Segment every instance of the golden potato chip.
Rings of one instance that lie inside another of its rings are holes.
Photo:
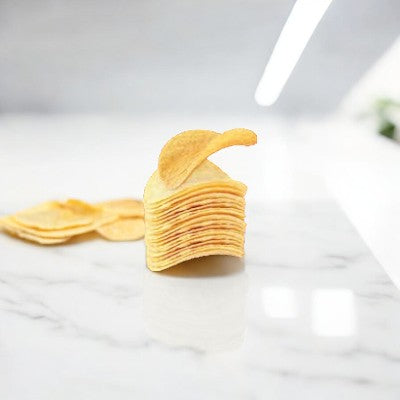
[[[10,216],[0,218],[0,228],[15,236],[42,244],[55,244],[65,242],[73,236],[90,232],[99,228],[100,234],[110,240],[135,240],[144,236],[144,223],[143,218],[144,210],[142,201],[129,199],[121,199],[102,202],[97,207],[77,199],[70,199],[64,202],[53,201],[44,203]]]
[[[221,233],[220,229],[209,229],[206,231],[197,233],[193,233],[187,234],[178,238],[174,238],[173,241],[166,243],[159,243],[156,245],[150,245],[153,257],[160,255],[165,257],[169,252],[187,248],[193,244],[200,243],[206,244],[210,240],[216,240],[221,241],[223,240],[240,245],[243,243],[243,231],[239,232],[239,231],[236,232],[232,231]]]
[[[147,183],[144,194],[145,221],[146,227],[145,237],[147,262],[149,268],[154,271],[162,270],[189,259],[211,255],[227,255],[240,257],[244,255],[245,211],[244,197],[247,189],[245,185],[232,179],[214,164],[207,160],[208,156],[223,148],[237,144],[247,145],[256,144],[257,138],[253,132],[243,129],[236,129],[220,134],[210,131],[188,131],[178,135],[167,143],[161,152],[157,171],[152,175]]]
[[[254,145],[257,141],[257,137],[255,133],[249,130],[241,128],[237,128],[225,132],[221,134],[212,131],[200,130],[194,130],[182,132],[169,140],[163,148],[159,156],[158,171],[161,179],[167,188],[174,189],[181,185],[190,175],[196,167],[214,153],[224,148],[236,145]]]
[[[226,256],[243,257],[243,253],[232,250],[230,248],[226,249],[222,246],[218,249],[214,248],[188,256],[184,256],[175,258],[164,263],[160,263],[154,262],[151,259],[147,258],[148,262],[147,266],[151,271],[155,272],[159,272],[181,264],[182,263],[194,259],[209,256],[218,255],[222,256],[224,255]]]
[[[242,202],[244,201],[243,197],[244,193],[232,193],[224,192],[223,189],[220,192],[217,188],[213,187],[206,190],[206,191],[201,189],[197,191],[195,195],[191,194],[187,196],[179,198],[167,199],[160,204],[149,204],[148,210],[155,213],[169,213],[173,210],[177,208],[186,206],[190,206],[194,204],[207,204],[220,201]]]
[[[54,238],[46,238],[32,234],[20,231],[17,229],[12,228],[12,227],[5,224],[3,224],[0,220],[0,229],[2,228],[7,232],[13,235],[21,238],[27,240],[46,245],[63,243],[69,240],[72,237]]]
[[[195,231],[201,228],[212,227],[219,227],[223,229],[229,230],[231,228],[240,230],[244,229],[246,225],[243,218],[233,218],[235,219],[212,217],[214,218],[198,219],[195,222],[189,221],[183,224],[178,224],[173,226],[169,229],[164,229],[158,225],[154,228],[151,227],[146,229],[146,241],[154,241],[158,240],[161,241],[166,239],[172,237],[179,235],[184,234],[191,231]]]
[[[165,186],[157,171],[151,176],[146,186],[144,194],[144,199],[147,208],[155,203],[162,204],[168,199],[169,202],[173,200],[181,201],[184,197],[199,193],[199,190],[204,189],[209,192],[213,190],[218,191],[219,189],[228,191],[232,190],[233,194],[244,195],[247,189],[245,185],[232,179],[212,162],[206,160],[201,163],[184,183],[177,189],[171,189]]]
[[[143,202],[139,200],[129,199],[116,199],[118,200],[113,200],[97,203],[96,205],[107,211],[116,213],[120,217],[144,217],[144,211]]]
[[[68,199],[66,202],[62,203],[65,207],[71,210],[76,214],[88,215],[97,213],[99,210],[99,208],[92,205],[88,203],[78,199]]]
[[[147,256],[148,266],[150,270],[155,271],[161,271],[188,260],[201,257],[213,255],[225,255],[239,257],[243,257],[243,250],[236,246],[220,244],[213,244],[204,246],[199,250],[195,251],[191,251],[185,254],[180,254],[173,257],[170,257],[164,260],[153,260],[149,254]]]
[[[113,241],[130,241],[137,240],[144,237],[145,227],[143,218],[128,217],[130,218],[122,218],[110,223],[101,226],[97,228],[97,232],[102,236],[107,239]]]
[[[78,200],[71,199],[64,203],[54,201],[44,203],[32,208],[19,212],[13,217],[16,222],[27,227],[45,230],[59,230],[87,225],[92,223],[96,215],[100,210],[88,204]]]
[[[4,227],[9,228],[15,229],[19,231],[27,234],[39,236],[45,238],[63,238],[73,236],[79,234],[86,233],[94,230],[98,227],[102,225],[116,220],[119,217],[115,214],[111,214],[101,211],[100,210],[98,214],[93,222],[87,225],[70,228],[61,229],[53,230],[43,230],[25,226],[21,224],[13,217],[5,217],[2,219]]]
[[[225,216],[219,216],[218,220],[216,219],[212,220],[208,218],[197,219],[196,221],[188,221],[182,224],[173,225],[168,229],[163,229],[162,227],[150,228],[146,226],[146,242],[150,241],[159,240],[163,240],[172,236],[179,234],[185,233],[191,230],[198,228],[207,226],[216,225],[222,221],[222,217],[227,217]],[[240,229],[244,228],[245,226],[243,219],[238,218],[232,219],[228,218],[224,218],[224,222],[230,223]]]
[[[195,194],[191,193],[187,193],[185,196],[179,197],[170,197],[163,200],[152,203],[147,201],[145,209],[153,213],[162,213],[169,212],[175,208],[196,203],[200,201],[205,201],[209,202],[216,201],[220,201],[225,199],[235,201],[239,199],[243,199],[245,192],[240,192],[232,193],[229,187],[226,186],[217,188],[215,187],[202,186],[196,190]]]
[[[193,244],[186,248],[178,249],[162,255],[153,255],[153,253],[148,257],[153,264],[162,264],[174,261],[175,263],[177,258],[188,257],[196,257],[197,254],[200,253],[204,255],[206,251],[214,251],[213,255],[217,255],[216,251],[223,247],[228,248],[232,251],[239,253],[243,253],[243,244],[239,244],[228,240],[224,241],[214,240],[215,241],[210,240],[206,242],[201,242]]]
[[[152,221],[148,221],[149,228],[157,224],[164,230],[168,230],[172,226],[190,221],[198,221],[198,218],[202,218],[211,217],[215,215],[222,216],[228,218],[238,218],[243,219],[245,215],[244,214],[244,209],[242,208],[220,207],[222,208],[206,208],[189,212],[183,212],[178,214],[171,218],[164,219],[153,224]]]
[[[237,222],[229,221],[230,222],[218,221],[214,220],[212,221],[203,223],[195,225],[189,225],[185,227],[180,227],[171,233],[165,232],[162,234],[155,234],[152,232],[146,232],[146,242],[151,245],[159,242],[162,243],[168,241],[174,240],[178,238],[187,234],[195,234],[199,232],[205,231],[209,229],[217,229],[222,231],[230,231],[239,232],[243,233],[246,227],[246,223],[242,220]]]
[[[193,244],[189,247],[180,249],[173,252],[166,253],[161,256],[154,256],[147,253],[147,258],[154,264],[165,264],[170,262],[175,263],[177,258],[197,257],[200,252],[201,256],[208,255],[218,255],[217,251],[229,249],[231,252],[235,252],[237,254],[243,255],[243,244],[237,244],[236,242],[224,241],[220,241],[216,240],[202,243]],[[209,251],[214,253],[212,254],[205,254]]]
[[[169,229],[163,229],[162,226],[151,227],[151,226],[146,229],[146,240],[163,240],[166,238],[202,228],[209,226],[219,227],[224,228],[233,228],[242,229],[247,226],[243,218],[231,218],[228,216],[224,215],[222,216],[215,216],[208,218],[197,219],[193,224],[192,221],[185,222],[184,224],[178,224],[173,226]]]
[[[153,220],[159,220],[159,221],[175,216],[180,213],[193,212],[197,210],[208,208],[223,208],[230,207],[238,209],[244,209],[245,203],[244,198],[237,196],[232,196],[231,198],[219,196],[214,198],[208,195],[203,196],[199,196],[198,200],[187,201],[180,203],[175,204],[168,209],[160,211],[154,211],[150,209],[147,209],[146,218],[149,218]]]
[[[158,245],[169,244],[173,244],[177,242],[180,238],[192,235],[200,234],[210,229],[218,230],[220,235],[223,236],[224,234],[228,235],[232,232],[232,235],[243,234],[246,226],[244,222],[242,226],[238,225],[226,226],[218,226],[214,224],[192,227],[188,226],[187,228],[180,228],[179,230],[175,230],[173,233],[164,235],[165,236],[159,237],[157,235],[149,236],[146,231],[146,244],[151,247],[157,247]]]
[[[20,232],[16,234],[23,239],[35,242],[44,245],[51,245],[64,243],[69,240],[71,239],[71,237],[57,238],[45,238],[33,235],[30,235],[26,233]]]
[[[193,218],[200,213],[205,213],[209,212],[213,210],[226,210],[233,211],[238,214],[235,216],[244,217],[244,206],[233,205],[231,206],[225,203],[226,204],[216,204],[216,206],[208,207],[204,205],[197,207],[193,207],[187,210],[183,210],[175,213],[171,215],[161,216],[160,217],[149,214],[146,215],[146,220],[148,225],[152,226],[169,223],[174,220],[190,219]]]
[[[199,248],[208,244],[222,243],[236,246],[239,248],[243,248],[244,244],[244,241],[241,241],[236,238],[232,237],[231,238],[227,237],[222,238],[203,235],[205,236],[198,236],[194,238],[189,241],[180,241],[176,243],[176,247],[170,246],[150,246],[147,250],[147,254],[149,254],[153,260],[163,259],[167,259],[178,253],[182,253],[186,251],[190,252],[194,250],[194,248]]]
[[[171,198],[163,200],[159,202],[153,203],[146,203],[145,213],[161,214],[170,213],[174,211],[177,208],[182,206],[194,204],[198,200],[205,199],[208,197],[210,202],[226,198],[229,196],[233,199],[243,198],[245,192],[239,193],[232,193],[228,188],[228,191],[224,191],[224,188],[218,188],[218,189],[210,187],[205,188],[204,186],[198,189],[199,194],[194,195],[190,193],[185,196],[181,198]]]

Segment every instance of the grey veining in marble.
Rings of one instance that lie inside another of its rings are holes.
[[[48,248],[28,244],[0,235],[0,398],[9,400],[118,399],[277,399],[398,399],[400,395],[400,350],[398,343],[400,332],[400,295],[334,202],[283,203],[265,206],[248,205],[247,255],[244,261],[225,257],[204,258],[158,274],[145,269],[144,243],[108,243],[97,239]]]

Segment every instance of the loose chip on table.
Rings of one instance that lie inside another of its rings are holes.
[[[117,241],[136,240],[144,237],[144,211],[142,201],[133,199],[120,199],[107,201],[93,205],[77,199],[70,199],[64,202],[56,201],[50,201],[16,213],[16,214],[0,218],[0,228],[14,236],[44,245],[61,244],[75,236],[90,232],[96,231],[104,238]]]

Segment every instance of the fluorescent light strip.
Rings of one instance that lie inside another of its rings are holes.
[[[277,100],[284,86],[308,42],[313,32],[329,6],[332,0],[297,0],[285,24],[261,79],[255,93],[255,99],[258,104],[264,106],[270,106]]]

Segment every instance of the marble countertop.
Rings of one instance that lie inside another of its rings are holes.
[[[400,349],[398,345],[400,330],[400,297],[398,291],[331,195],[315,187],[314,198],[277,196],[264,202],[263,191],[273,190],[251,181],[251,166],[242,169],[235,159],[227,160],[224,169],[249,184],[247,215],[246,257],[242,260],[228,257],[212,257],[199,259],[161,273],[153,273],[145,268],[144,242],[112,243],[95,238],[47,248],[26,243],[0,234],[0,398],[9,400],[118,399],[294,399],[398,399],[400,395]],[[146,151],[153,157],[168,134],[147,135],[140,142],[120,125],[112,135],[106,135],[104,125],[91,121],[91,135],[73,134],[78,125],[83,132],[88,124],[63,122],[64,131],[52,136],[59,122],[46,123],[47,133],[39,132],[29,119],[17,126],[9,120],[0,125],[0,132],[10,131],[14,135],[0,136],[0,182],[7,190],[0,200],[0,212],[5,213],[47,198],[71,195],[91,200],[130,194],[136,196],[154,165],[141,155]],[[261,141],[251,160],[261,163],[268,151],[278,152],[286,141],[271,138],[272,151]],[[258,177],[273,185],[268,169],[258,168]],[[304,174],[291,174],[297,188]],[[280,180],[273,193],[286,193]],[[318,184],[312,176],[306,186]],[[128,158],[133,150],[138,158]],[[142,162],[142,170],[135,169]]]

